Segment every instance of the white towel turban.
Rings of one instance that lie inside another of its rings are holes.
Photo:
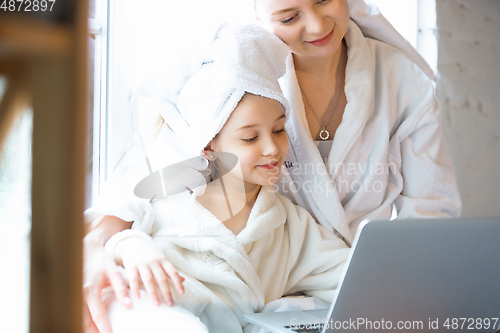
[[[284,75],[286,71],[285,61],[290,49],[277,37],[256,24],[245,25],[225,24],[218,29],[210,49],[209,56],[203,55],[198,57],[199,61],[204,61],[200,69],[193,74],[183,86],[178,98],[176,107],[172,104],[161,112],[162,117],[173,132],[178,136],[179,140],[185,147],[190,155],[198,155],[203,150],[222,128],[241,99],[246,92],[276,100],[281,103],[286,112],[288,105],[277,80]],[[191,64],[193,69],[196,65]]]

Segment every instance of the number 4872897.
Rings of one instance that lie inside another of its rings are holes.
[[[16,11],[20,12],[41,11],[47,11],[47,10],[51,11],[56,1],[57,0],[3,0],[2,5],[1,3],[0,10],[5,12],[8,11],[12,12]]]

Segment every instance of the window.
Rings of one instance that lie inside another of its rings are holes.
[[[31,155],[32,121],[33,114],[31,108],[17,114],[4,143],[0,148],[0,265],[5,273],[0,275],[0,285],[4,286],[0,292],[0,311],[1,325],[13,333],[28,331],[30,246],[31,214]],[[8,85],[7,80],[0,76],[0,102]]]
[[[95,15],[90,20],[102,28],[95,30],[93,45],[94,45],[94,130],[93,184],[92,197],[99,193],[99,189],[121,162],[126,164],[123,157],[133,137],[133,126],[129,100],[134,90],[141,84],[163,70],[167,64],[176,62],[179,51],[195,45],[220,23],[230,17],[239,22],[248,22],[253,20],[253,1],[215,0],[174,1],[148,0],[142,2],[110,0],[95,0]]]
[[[432,70],[436,73],[437,69],[437,50],[436,27],[436,7],[435,0],[374,0],[381,12],[401,34],[404,37],[413,45],[429,64]]]
[[[92,198],[96,196],[99,192],[100,185],[105,179],[105,159],[101,158],[105,156],[106,140],[106,107],[107,95],[106,91],[107,65],[107,16],[108,0],[91,0],[89,3],[89,36],[88,40],[89,52],[89,108],[88,144],[89,152],[87,170],[88,170],[87,183],[88,192],[86,198],[86,207],[92,206]]]

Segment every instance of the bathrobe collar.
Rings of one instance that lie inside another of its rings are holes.
[[[286,124],[290,146],[287,159],[294,166],[289,172],[283,169],[293,182],[300,184],[313,184],[305,197],[311,212],[322,225],[331,231],[332,227],[350,243],[354,238],[349,229],[346,216],[338,196],[334,182],[335,176],[335,167],[340,165],[359,139],[369,117],[373,114],[375,69],[367,41],[356,24],[351,19],[345,36],[348,60],[346,68],[345,91],[347,102],[342,121],[336,132],[328,159],[328,166],[325,165],[315,144],[311,137],[306,118],[302,96],[293,65],[293,59],[290,55],[287,60],[287,75],[280,80],[285,96],[290,96],[291,114]],[[319,188],[313,185],[320,183]]]
[[[286,222],[286,212],[280,200],[278,200],[274,189],[268,186],[262,186],[250,213],[246,227],[236,236],[214,215],[197,201],[195,196],[186,192],[169,197],[165,207],[169,212],[167,219],[171,221],[169,224],[176,230],[169,228],[163,228],[157,235],[168,233],[187,238],[195,237],[196,241],[189,240],[187,247],[194,251],[203,251],[205,247],[203,244],[205,238],[214,238],[239,252],[243,255],[247,255],[243,247],[263,237],[277,228]],[[155,209],[158,211],[162,208],[157,204]],[[157,218],[163,218],[158,215]]]
[[[273,188],[263,186],[260,191],[248,218],[247,226],[236,236],[225,225],[195,199],[195,196],[185,192],[165,200],[159,200],[155,207],[157,218],[164,220],[162,228],[154,235],[154,239],[161,242],[162,238],[168,235],[177,232],[176,236],[168,238],[163,238],[172,244],[202,254],[211,253],[227,263],[238,275],[252,293],[250,298],[241,300],[242,306],[249,307],[247,311],[258,311],[264,306],[264,295],[261,281],[247,253],[247,247],[260,239],[265,239],[268,234],[273,232],[288,221],[286,209]],[[161,208],[167,208],[163,212]],[[164,227],[168,225],[174,228]]]
[[[250,213],[246,227],[235,237],[245,246],[252,243],[266,235],[285,223],[287,215],[286,211],[281,202],[277,198],[277,196],[273,188],[266,186],[262,186],[255,203]]]

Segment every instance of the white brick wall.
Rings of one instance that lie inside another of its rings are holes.
[[[438,36],[438,60],[437,95],[443,106],[444,133],[456,170],[463,203],[463,216],[483,216],[500,215],[500,0],[436,0]]]

